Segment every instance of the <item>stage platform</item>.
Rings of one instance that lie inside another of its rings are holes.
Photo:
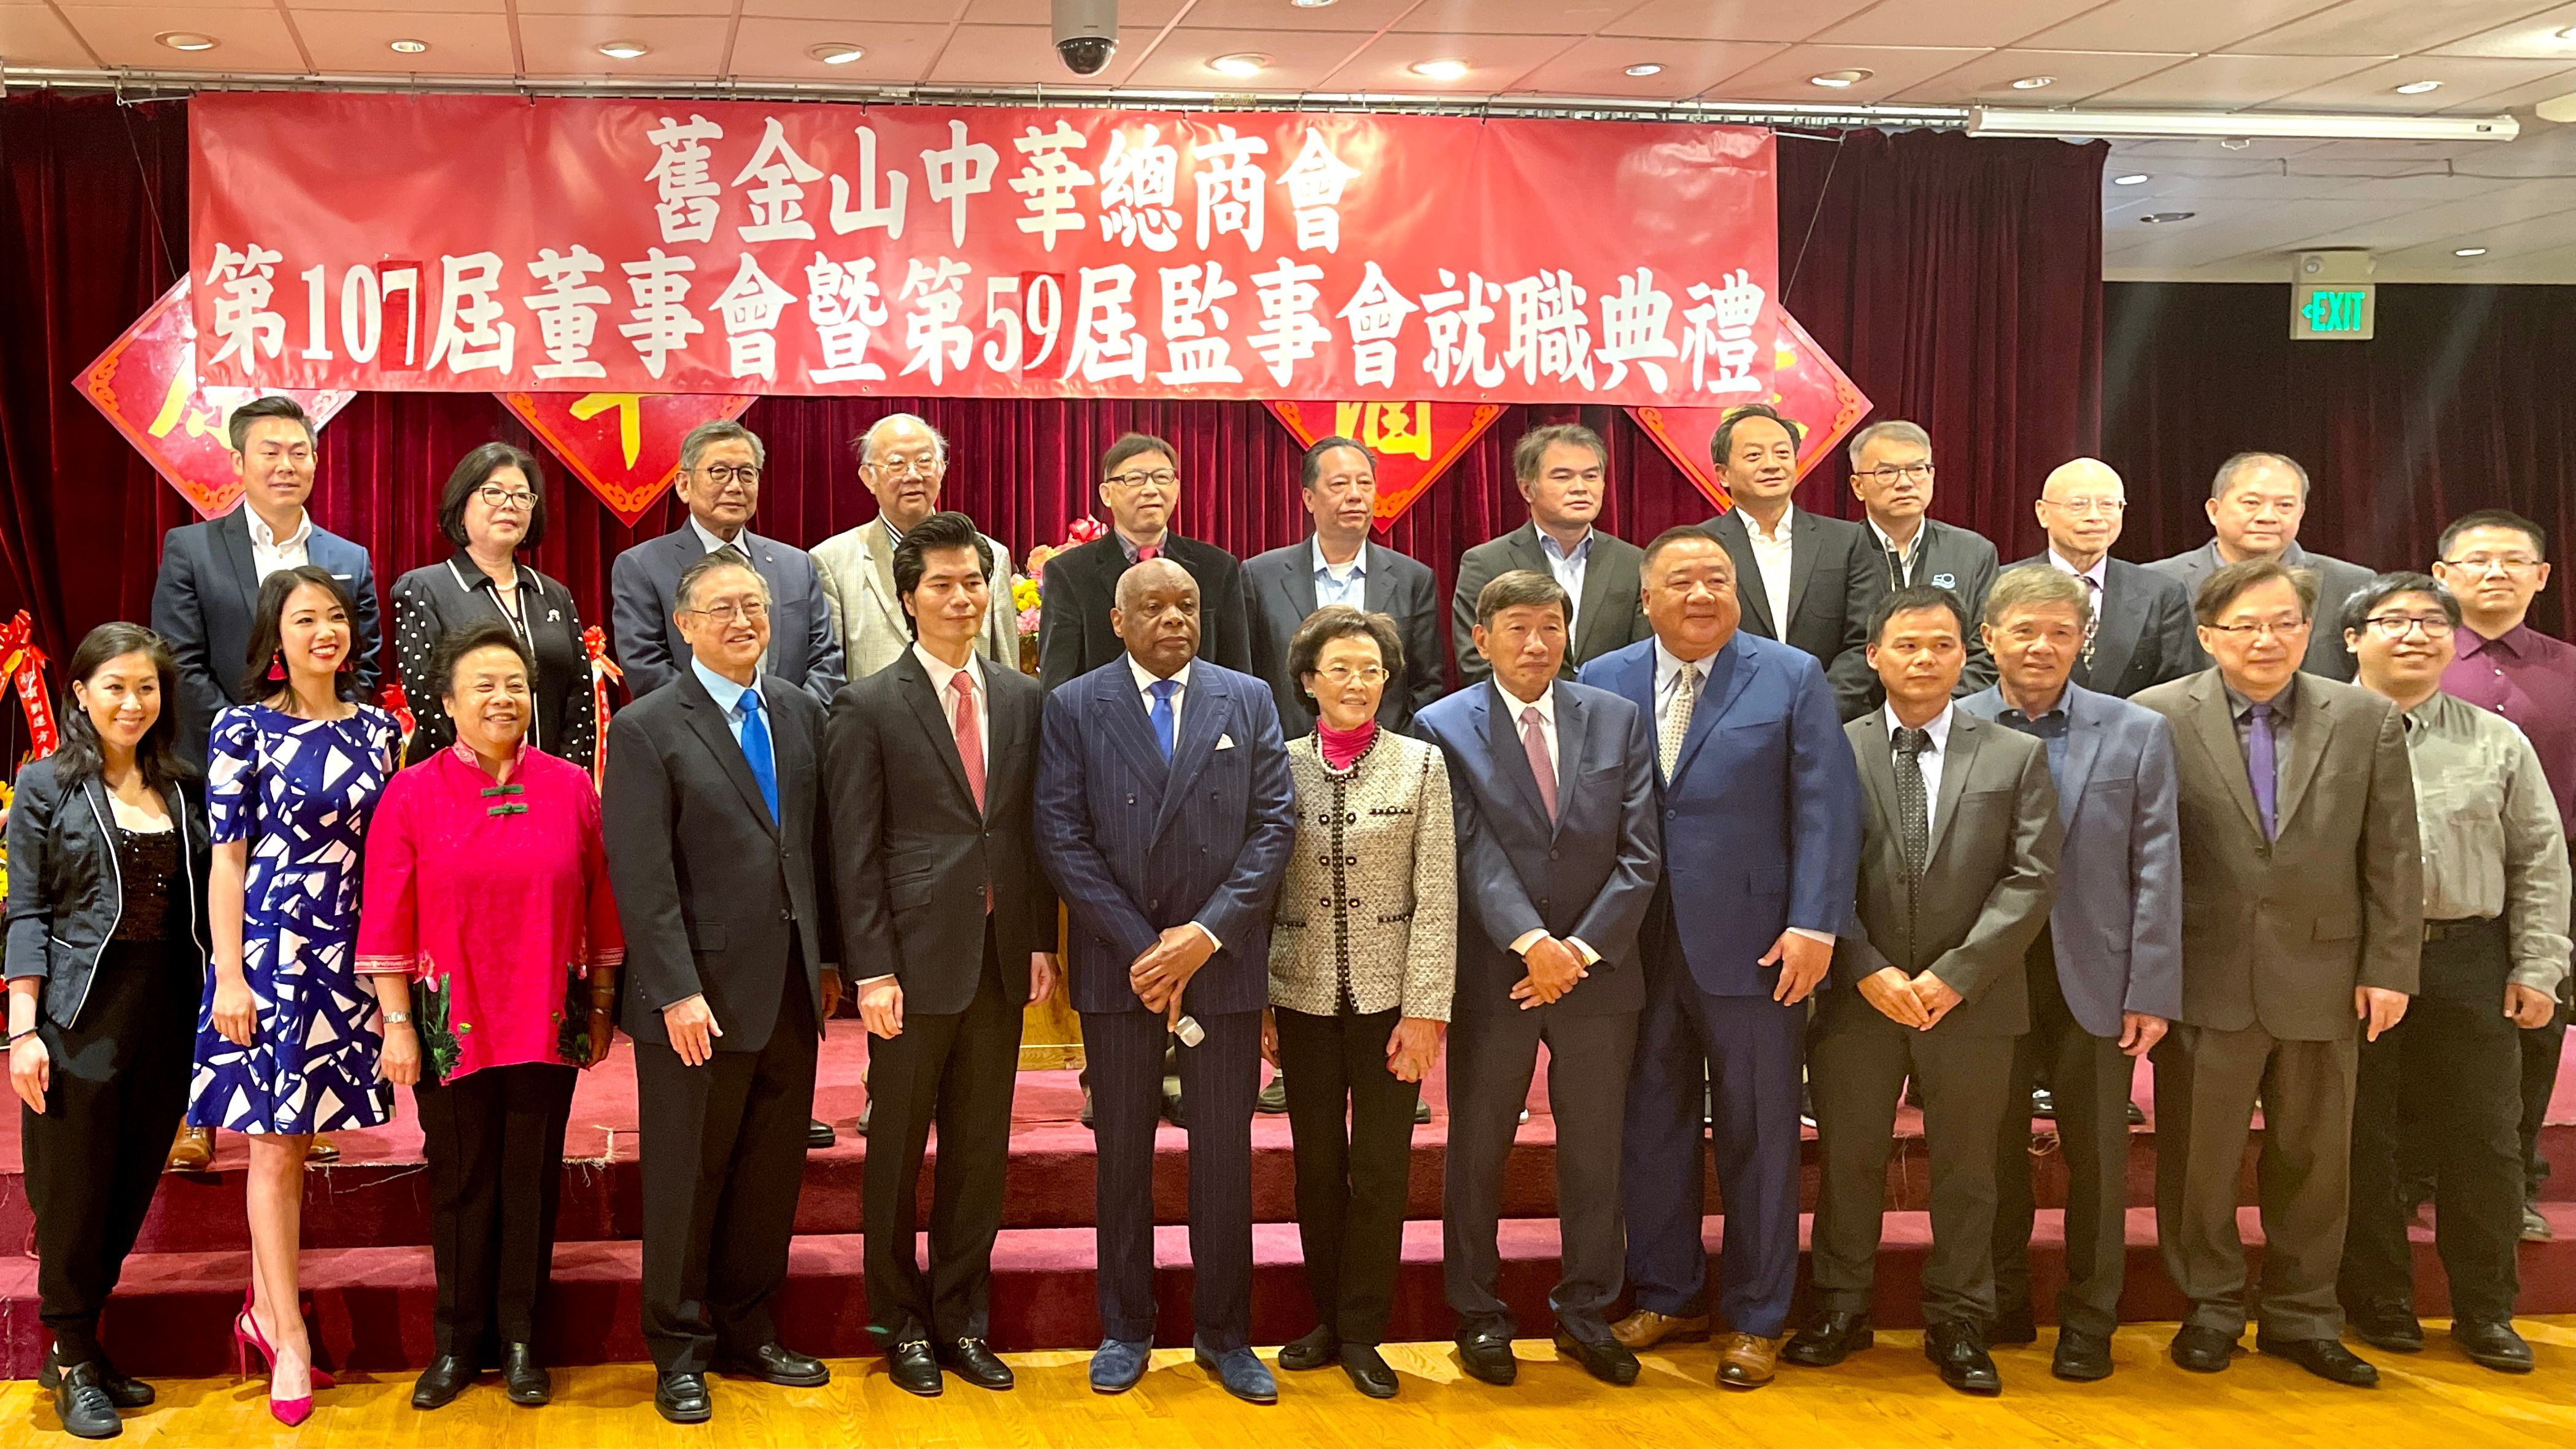
[[[307,1172],[304,1275],[325,1366],[394,1372],[427,1360],[434,1289],[428,1241],[427,1182],[407,1092],[386,1129],[339,1135],[343,1161]],[[1100,1337],[1092,1290],[1092,1146],[1071,1072],[1028,1072],[1020,1076],[1004,1232],[997,1248],[992,1320],[996,1346],[1017,1351],[1089,1348]],[[554,1305],[543,1330],[551,1363],[625,1362],[644,1356],[636,1324],[640,1211],[633,1073],[622,1042],[611,1060],[583,1078],[567,1138]],[[242,1139],[223,1135],[212,1171],[168,1176],[104,1327],[111,1350],[127,1370],[156,1376],[215,1374],[227,1355],[223,1326],[248,1275]],[[866,1143],[848,1129],[862,1102],[855,1023],[837,1023],[826,1045],[819,1111],[841,1128],[841,1142],[808,1158],[789,1283],[776,1308],[786,1338],[807,1351],[844,1357],[869,1351],[861,1270],[859,1190]],[[1507,1173],[1504,1290],[1529,1333],[1542,1331],[1558,1253],[1553,1214],[1554,1135],[1542,1077]],[[1312,1326],[1298,1265],[1288,1120],[1255,1119],[1256,1341],[1276,1344]],[[1434,1121],[1416,1131],[1404,1266],[1391,1339],[1441,1340],[1450,1330],[1440,1290],[1439,1189],[1447,1126],[1441,1073],[1429,1081]],[[2545,1207],[2557,1240],[2522,1247],[2523,1312],[2576,1313],[2576,1061],[2559,1080],[2544,1144],[2553,1166]],[[1919,1116],[1905,1111],[1890,1166],[1877,1321],[1891,1327],[1917,1326],[1916,1282],[1928,1243],[1928,1183]],[[0,1378],[32,1375],[46,1343],[36,1316],[32,1224],[18,1167],[16,1113],[0,1116],[0,1231],[19,1251],[0,1265]],[[2155,1256],[2151,1204],[2156,1142],[2151,1073],[2140,1070],[2136,1086],[2149,1123],[2131,1132],[2128,1320],[2173,1320],[2184,1310]],[[1166,1125],[1157,1139],[1156,1201],[1161,1279],[1165,1342],[1187,1343],[1186,1133]],[[2033,1264],[2043,1322],[2062,1268],[2063,1165],[2048,1139],[2036,1144],[2040,1214]],[[2447,1306],[2427,1227],[2417,1228],[2416,1263],[2427,1315]],[[2239,1201],[2253,1202],[2251,1147]],[[2248,1241],[2260,1241],[2251,1207],[2241,1213]],[[1805,1200],[1813,1208],[1812,1133]]]

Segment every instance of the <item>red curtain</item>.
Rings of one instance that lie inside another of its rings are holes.
[[[1782,275],[1798,274],[1789,305],[1883,410],[1923,420],[1942,446],[1942,515],[1984,529],[2027,527],[2026,497],[2048,465],[2094,446],[2101,290],[2094,278],[2101,146],[1860,132],[1841,142],[1784,137],[1781,144]],[[72,389],[69,381],[166,287],[185,248],[186,137],[182,103],[131,106],[38,92],[0,100],[0,205],[0,432],[8,467],[0,613],[29,606],[55,658],[100,620],[146,617],[161,533],[194,516]],[[772,460],[757,527],[787,541],[810,545],[873,514],[846,447],[870,420],[899,407],[924,413],[953,440],[947,499],[1019,551],[1061,538],[1071,517],[1095,506],[1092,461],[1118,432],[1136,426],[1174,440],[1186,480],[1180,527],[1246,555],[1302,537],[1292,438],[1256,404],[783,398],[759,401],[743,419],[768,441]],[[532,441],[496,401],[477,394],[366,394],[327,429],[313,510],[323,524],[370,547],[382,581],[445,554],[432,520],[434,494],[456,457],[487,438]],[[1510,442],[1534,422],[1579,418],[1608,437],[1613,485],[1604,525],[1633,540],[1709,514],[1704,500],[1619,409],[1515,407],[1396,525],[1388,542],[1450,576],[1461,550],[1517,525],[1525,515],[1508,470]],[[550,480],[551,535],[532,561],[567,581],[589,618],[601,617],[609,560],[633,542],[676,526],[680,510],[668,502],[630,531],[557,468]],[[1849,516],[1856,511],[1838,467],[1824,467],[1803,488],[1804,505]]]

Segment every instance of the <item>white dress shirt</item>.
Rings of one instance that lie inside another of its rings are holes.
[[[937,658],[916,641],[911,650],[927,674],[942,718],[951,721],[952,731],[954,718],[953,676],[967,674],[975,715],[982,767],[988,780],[990,776],[991,730],[989,720],[989,694],[979,658],[970,648],[966,666],[962,669],[952,667]]]
[[[309,562],[307,547],[313,532],[313,525],[308,511],[299,511],[296,530],[281,540],[265,521],[245,503],[244,508],[256,575],[262,581],[274,573],[304,566]]]
[[[1170,700],[1175,751],[1180,737],[1180,723],[1183,706],[1189,691],[1188,680],[1194,660],[1183,664],[1170,678],[1179,688],[1173,691]],[[1153,688],[1160,681],[1140,664],[1131,653],[1126,657],[1149,723],[1154,705]],[[1190,924],[1197,927],[1214,948],[1222,949],[1223,944],[1203,922],[1193,920]]]
[[[1526,701],[1515,698],[1496,675],[1488,679],[1495,694],[1494,707],[1504,715],[1513,744],[1507,748],[1518,747],[1522,731],[1523,712],[1535,708],[1539,717],[1539,731],[1551,768],[1559,783],[1560,813],[1565,803],[1565,785],[1555,715],[1554,687],[1543,690],[1539,699]],[[1542,927],[1526,931],[1512,942],[1509,949],[1515,954],[1523,954],[1533,945],[1550,934]],[[1599,962],[1599,953],[1578,938],[1567,938],[1567,944],[1573,947],[1586,966]],[[1578,552],[1588,549],[1590,535]]]
[[[709,553],[731,546],[748,558],[749,552],[747,545],[742,541],[748,532],[747,528],[731,540],[720,538],[707,529],[692,513],[688,519],[688,525],[702,545],[702,551]]]
[[[1346,563],[1335,565],[1326,561],[1318,541],[1310,537],[1310,561],[1318,607],[1341,604],[1364,609],[1366,605],[1366,544]]]
[[[1774,530],[1766,536],[1755,517],[1748,512],[1744,514],[1746,529],[1771,618],[1778,633],[1784,637],[1788,630],[1793,562],[1792,533],[1796,510],[1792,506],[1784,509]]]
[[[1556,538],[1543,530],[1539,531],[1540,547],[1553,577],[1568,595],[1566,630],[1570,648],[1576,631],[1577,616],[1588,566],[1588,556],[1594,541],[1594,532],[1588,525],[1582,540],[1569,552],[1563,548]],[[1549,726],[1551,743],[1553,739],[1552,718]]]
[[[1947,740],[1954,714],[1953,707],[1946,702],[1939,715],[1923,727],[1930,736],[1931,745],[1916,757],[1924,781],[1927,840],[1934,837],[1930,833],[1937,824],[1937,813]],[[1882,707],[1890,739],[1891,763],[1896,757],[1894,742],[1895,731],[1903,727],[1891,705]]]
[[[2048,562],[2059,570],[2084,580],[2090,587],[2090,595],[2094,614],[2098,620],[2106,587],[2107,573],[2107,553],[2087,569],[2078,569],[2051,547],[2045,552]]]

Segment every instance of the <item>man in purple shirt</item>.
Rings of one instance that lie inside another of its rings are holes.
[[[2433,574],[2459,599],[2465,627],[2457,634],[2457,659],[2442,675],[2442,691],[2500,714],[2520,727],[2538,753],[2564,828],[2576,839],[2576,646],[2537,632],[2525,623],[2530,604],[2550,579],[2543,531],[2537,524],[2505,510],[2479,510],[2456,519],[2441,534]],[[2537,1136],[2554,1084],[2570,1015],[2569,992],[2563,979],[2558,1010],[2549,1024],[2524,1032],[2522,1087],[2524,1110],[2521,1128],[2526,1170],[2525,1240],[2546,1240],[2551,1232],[2535,1204],[2548,1168],[2537,1153]]]

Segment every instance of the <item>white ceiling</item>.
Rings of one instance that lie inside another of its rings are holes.
[[[1082,81],[1061,69],[1048,39],[1048,0],[430,0],[426,9],[396,0],[0,0],[0,55],[12,69],[468,77],[549,82],[780,81],[866,86],[1080,86],[1286,95],[1314,92],[1873,104],[2062,106],[2518,115],[2525,136],[2512,144],[2154,141],[2118,145],[2107,174],[2148,174],[2139,186],[2105,185],[2105,271],[2114,278],[2286,279],[2288,252],[2325,247],[2374,247],[2385,279],[2576,282],[2576,128],[2534,119],[2532,105],[2576,91],[2576,4],[2522,0],[1335,0],[1309,9],[1283,0],[1120,0],[1121,46],[1104,74]],[[1209,60],[1247,51],[1270,59],[1249,81],[1211,72]],[[827,66],[804,53],[820,41],[864,46],[860,61]],[[1456,82],[1427,81],[1408,67],[1433,58],[1467,63]],[[213,36],[215,49],[182,53],[155,39],[174,30]],[[1819,89],[1809,77],[1850,68],[1871,73],[1845,89]],[[641,59],[613,61],[595,47],[622,38],[650,47]],[[2146,224],[2144,214],[2192,211],[2189,221]],[[421,55],[392,52],[396,38],[428,43]],[[2440,88],[2407,97],[2396,86],[2428,79]],[[1623,74],[1640,62],[1664,67],[1649,78]],[[2010,84],[2033,75],[2055,78],[2036,90]]]

